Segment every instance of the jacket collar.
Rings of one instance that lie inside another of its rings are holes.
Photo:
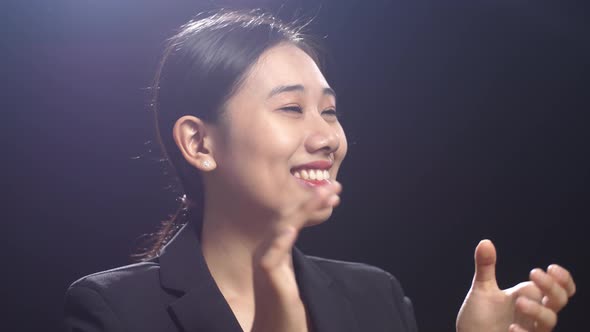
[[[189,221],[162,250],[158,258],[160,266],[160,281],[163,288],[179,295],[179,298],[170,304],[168,310],[177,324],[185,331],[237,332],[242,330],[236,318],[211,275],[201,250],[197,231],[193,223]],[[293,259],[295,272],[302,298],[308,310],[313,327],[313,332],[350,331],[359,331],[349,301],[338,289],[332,278],[319,268],[315,263],[295,247],[293,253]]]
[[[327,274],[311,259],[303,254],[301,251],[294,247],[293,254],[293,261],[297,282],[300,290],[301,296],[305,304],[313,326],[310,332],[334,332],[332,331],[346,332],[361,331],[359,327],[349,299],[345,295],[343,291],[339,289],[338,284]]]
[[[181,296],[169,305],[168,310],[172,317],[182,330],[187,332],[198,331],[225,332],[242,331],[238,322],[214,280],[209,270],[201,250],[197,230],[193,222],[189,222],[178,232],[162,250],[158,258],[160,265],[160,281],[163,288],[179,294]]]

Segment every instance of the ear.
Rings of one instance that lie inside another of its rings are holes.
[[[189,164],[202,171],[210,171],[216,168],[216,163],[212,153],[213,139],[213,130],[209,127],[200,119],[196,117],[187,115],[182,117],[177,120],[173,128],[173,137],[177,146],[185,159]]]

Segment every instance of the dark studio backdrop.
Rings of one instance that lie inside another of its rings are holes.
[[[241,6],[255,5],[270,8],[284,18],[318,15],[310,30],[323,38],[328,50],[326,76],[339,95],[338,105],[349,142],[349,152],[341,171],[342,203],[327,223],[303,232],[298,245],[308,254],[369,263],[384,268],[397,276],[414,303],[420,331],[452,331],[456,315],[473,276],[473,251],[480,238],[492,238],[498,249],[498,279],[502,289],[526,279],[531,268],[557,262],[571,269],[578,283],[578,293],[561,315],[557,331],[587,331],[588,242],[590,164],[588,123],[590,75],[590,16],[584,1],[394,1],[326,0],[322,1],[234,1]],[[64,292],[69,284],[83,275],[129,263],[140,235],[150,232],[177,207],[154,144],[151,117],[147,110],[150,83],[166,38],[196,12],[232,2],[180,1],[59,1],[1,2],[1,62],[2,211],[2,331],[47,331],[59,329]]]

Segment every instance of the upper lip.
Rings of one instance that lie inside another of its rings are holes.
[[[326,170],[331,168],[333,164],[333,161],[329,160],[317,160],[319,161],[314,161],[309,163],[303,164],[293,167],[291,171],[296,171],[302,169],[317,169]]]

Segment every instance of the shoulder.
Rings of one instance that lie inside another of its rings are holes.
[[[88,288],[98,293],[109,292],[117,292],[123,289],[133,289],[143,284],[157,282],[159,278],[159,264],[147,261],[119,267],[103,271],[98,272],[82,277],[71,284],[70,289],[75,288]]]
[[[160,285],[160,267],[158,263],[152,262],[141,262],[99,272],[88,275],[79,279],[71,284],[66,293],[66,304],[73,303],[91,305],[107,305],[115,311],[119,310],[128,311],[131,306],[137,308],[139,303],[145,310],[149,306],[159,303],[172,294],[166,294]]]
[[[404,331],[418,331],[411,300],[405,294],[399,281],[390,273],[378,267],[363,263],[352,262],[322,258],[313,256],[305,256],[312,262],[336,284],[342,293],[346,295],[357,308],[357,312],[366,312],[366,308],[371,308],[370,317],[365,320],[364,324],[371,324],[375,317],[381,317],[384,319],[376,321],[384,321],[397,317]],[[392,312],[397,313],[392,316]]]
[[[325,273],[335,281],[346,286],[353,286],[357,287],[361,285],[368,287],[381,287],[390,288],[392,283],[396,287],[401,287],[399,281],[390,273],[378,267],[363,263],[338,260],[324,258],[313,256],[305,256],[309,259]]]
[[[145,315],[150,314],[150,322],[157,324],[165,318],[160,319],[161,306],[172,298],[170,294],[163,292],[159,282],[159,265],[154,262],[142,262],[95,273],[82,277],[70,285],[65,295],[64,310],[64,323],[67,331],[126,331],[131,326],[137,327],[141,322],[146,321]]]

